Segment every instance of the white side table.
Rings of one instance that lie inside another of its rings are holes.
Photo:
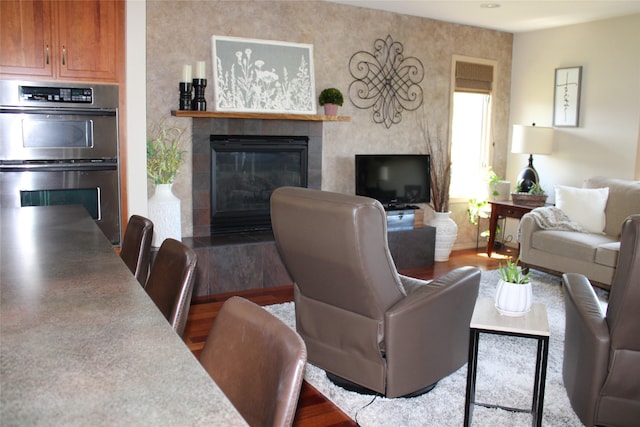
[[[490,298],[480,298],[476,303],[470,324],[470,337],[464,426],[471,426],[473,406],[478,405],[493,408],[499,408],[519,412],[527,412],[532,414],[532,426],[542,426],[543,405],[550,332],[546,309],[543,304],[533,304],[529,313],[521,317],[510,317],[501,315],[494,307],[494,300]],[[507,407],[494,404],[475,402],[475,394],[477,367],[478,345],[480,333],[489,333],[499,335],[508,335],[536,339],[538,342],[532,405],[530,410]]]

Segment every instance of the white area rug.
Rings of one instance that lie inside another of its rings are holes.
[[[304,378],[363,427],[392,426],[459,426],[463,425],[467,369],[466,364],[454,373],[440,381],[432,391],[419,397],[391,399],[369,396],[347,391],[335,385],[328,380],[323,370],[308,363]],[[479,347],[476,401],[526,409],[531,407],[537,340],[481,334]],[[532,270],[533,302],[546,304],[551,334],[544,403],[543,426],[582,426],[571,407],[562,380],[562,366],[565,322],[563,297],[560,278],[548,274]],[[500,409],[492,409],[475,406],[472,420],[474,426],[531,426],[531,416],[526,413],[516,413]],[[287,303],[264,307],[295,329],[294,303]],[[497,270],[482,273],[480,296],[493,297],[498,277]],[[606,307],[606,292],[597,290],[602,306]]]

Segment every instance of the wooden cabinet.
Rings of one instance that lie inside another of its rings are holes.
[[[0,5],[0,18],[2,22],[0,29],[0,76],[11,78],[28,78],[81,81],[120,82],[124,54],[124,12],[125,2],[121,0],[52,1],[46,0],[1,0]]]
[[[28,1],[9,0],[0,2],[0,19],[3,23],[0,27],[0,73],[10,75],[29,75],[45,77],[53,77],[53,68],[51,64],[51,50],[53,46],[52,33],[52,18],[51,3],[47,1]]]

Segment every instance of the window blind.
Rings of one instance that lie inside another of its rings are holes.
[[[483,93],[490,94],[492,89],[493,71],[493,66],[475,63],[463,62],[456,62],[455,81],[455,90],[464,92]]]

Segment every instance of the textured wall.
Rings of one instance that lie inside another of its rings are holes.
[[[388,129],[371,121],[371,110],[357,109],[347,98],[339,114],[351,116],[351,122],[329,122],[324,124],[322,189],[348,193],[354,193],[354,153],[425,153],[425,142],[419,129],[423,117],[445,142],[449,131],[451,65],[453,54],[496,60],[498,80],[495,90],[494,169],[503,175],[506,166],[512,43],[513,34],[397,14],[316,1],[173,1],[147,0],[147,106],[148,122],[171,120],[190,128],[192,120],[170,118],[170,110],[177,108],[178,96],[177,88],[183,64],[207,60],[207,77],[210,81],[206,96],[210,111],[213,105],[211,47],[211,35],[223,35],[313,44],[316,92],[327,87],[337,87],[346,95],[352,79],[348,67],[350,57],[357,51],[372,51],[375,40],[389,35],[404,46],[404,55],[416,57],[424,64],[425,76],[421,84],[424,92],[424,107],[413,112],[404,112],[402,122]],[[182,200],[183,235],[191,236],[191,164],[183,168],[173,190]],[[475,242],[475,227],[468,226],[465,202],[451,206],[460,229],[458,245]]]

